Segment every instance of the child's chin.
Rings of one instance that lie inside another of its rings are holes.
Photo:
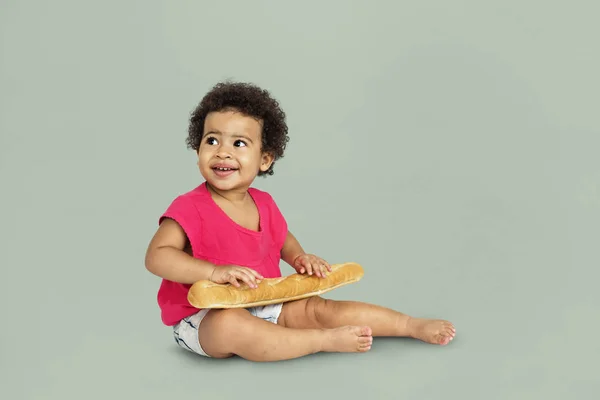
[[[238,179],[221,179],[210,177],[206,181],[214,188],[218,190],[222,190],[222,191],[235,189],[239,187],[244,186],[244,182]]]

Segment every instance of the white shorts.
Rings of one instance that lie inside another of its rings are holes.
[[[189,351],[203,356],[210,357],[204,351],[199,341],[198,328],[205,315],[212,309],[203,309],[188,317],[184,318],[177,324],[173,328],[173,333],[175,341],[182,348]],[[282,309],[282,303],[269,305],[246,308],[250,313],[256,317],[261,318],[266,321],[276,324]]]

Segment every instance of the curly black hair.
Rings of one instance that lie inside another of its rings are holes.
[[[273,168],[276,160],[282,158],[289,139],[285,113],[280,106],[277,100],[273,98],[267,90],[251,83],[224,81],[216,84],[203,98],[199,104],[191,114],[186,142],[188,148],[198,151],[204,130],[205,119],[210,112],[218,112],[228,110],[235,110],[247,116],[262,120],[263,124],[262,135],[262,151],[273,154],[274,160],[267,172],[259,171],[258,176],[270,175],[274,174]]]

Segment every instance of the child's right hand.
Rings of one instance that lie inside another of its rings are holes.
[[[236,287],[240,287],[240,281],[245,283],[252,288],[257,288],[260,281],[265,278],[252,269],[233,265],[234,266],[216,266],[212,273],[210,280],[213,282],[221,284],[230,283]]]

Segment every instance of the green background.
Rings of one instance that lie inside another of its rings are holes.
[[[546,1],[301,1],[12,1],[0,3],[0,211],[0,284],[0,397],[8,399],[92,399],[121,398],[160,399],[332,399],[338,395],[353,398],[460,399],[597,399],[600,393],[598,361],[600,236],[599,6],[593,1],[550,2]],[[237,359],[214,361],[177,349],[169,328],[161,325],[155,298],[160,279],[144,270],[144,253],[160,216],[173,198],[200,183],[194,153],[184,147],[189,114],[212,84],[227,78],[250,81],[269,89],[287,111],[291,140],[285,158],[276,165],[275,176],[257,180],[255,186],[272,193],[304,248],[333,262],[359,261],[367,271],[362,282],[330,292],[330,297],[379,303],[416,316],[450,319],[457,327],[457,338],[443,348],[405,339],[378,339],[369,354],[322,354],[282,363],[259,364]]]

